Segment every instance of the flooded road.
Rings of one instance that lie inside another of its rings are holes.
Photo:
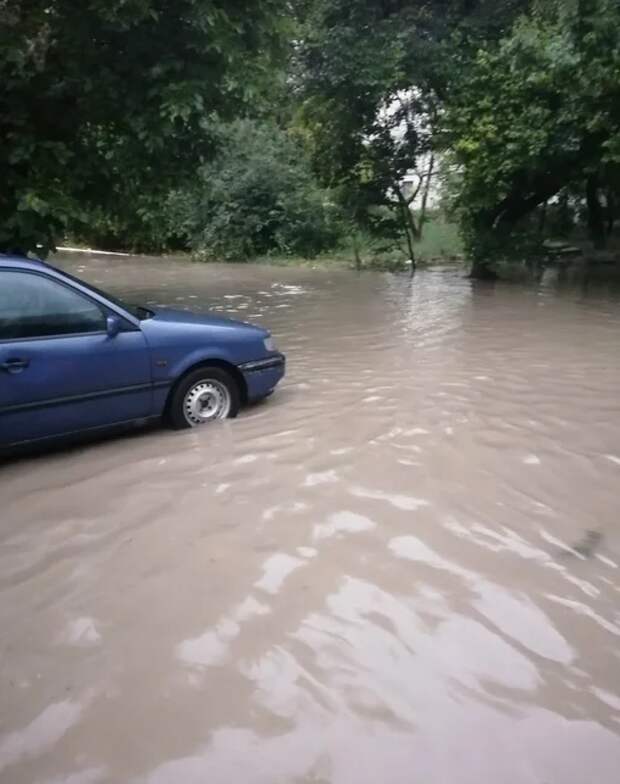
[[[535,290],[516,286],[474,287],[456,270],[420,272],[412,283],[400,276],[329,271],[76,258],[64,264],[71,272],[136,301],[218,311],[269,325],[289,360],[288,376],[270,401],[245,411],[238,420],[183,434],[157,429],[4,464],[0,471],[0,778],[3,783],[277,784],[293,782],[348,784],[567,784],[615,784],[620,766],[620,305],[606,290],[561,290],[545,282]]]

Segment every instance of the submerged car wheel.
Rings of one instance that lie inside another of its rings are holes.
[[[220,419],[236,417],[240,404],[240,396],[237,384],[229,373],[218,367],[204,367],[189,373],[178,385],[171,398],[168,414],[171,424],[178,429],[194,427]]]

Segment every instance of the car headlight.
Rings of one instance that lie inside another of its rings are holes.
[[[264,346],[266,350],[267,351],[271,353],[277,351],[276,345],[274,339],[270,336],[264,339]]]

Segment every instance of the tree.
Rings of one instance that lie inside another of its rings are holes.
[[[460,28],[462,48],[472,49],[472,41],[499,35],[527,3],[522,0],[366,0],[308,0],[297,4],[301,25],[295,61],[296,84],[302,107],[297,120],[306,132],[317,170],[325,183],[338,189],[353,226],[361,224],[392,236],[399,235],[405,242],[407,255],[414,262],[414,241],[420,238],[424,217],[413,213],[411,193],[406,197],[400,185],[406,172],[422,169],[437,145],[436,126],[446,97],[455,78],[454,29]],[[420,183],[423,189],[427,184],[422,177]]]
[[[216,114],[224,116],[237,114],[241,103],[253,102],[269,80],[275,55],[280,51],[286,20],[278,0],[175,0],[89,0],[78,9],[72,0],[0,0],[0,250],[48,252],[67,227],[83,225],[96,209],[113,216],[132,215],[140,201],[144,203],[190,175],[208,155],[211,147],[205,120]]]
[[[472,60],[464,62],[448,96],[445,130],[462,172],[459,200],[464,230],[474,264],[473,275],[491,275],[490,262],[514,243],[514,229],[526,216],[565,189],[579,182],[589,209],[589,222],[592,239],[598,246],[604,241],[605,223],[601,194],[607,193],[607,206],[612,204],[620,157],[620,8],[615,0],[550,0],[534,3],[529,12],[521,16],[502,39],[479,46]]]

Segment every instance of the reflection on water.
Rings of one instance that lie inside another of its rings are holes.
[[[179,435],[158,429],[20,460],[0,467],[0,780],[10,782],[146,782],[150,784],[407,783],[554,782],[612,784],[620,765],[620,539],[617,520],[620,479],[620,311],[613,287],[590,280],[586,286],[546,275],[538,286],[473,286],[454,270],[420,272],[413,282],[399,276],[133,260],[80,259],[64,262],[73,272],[134,301],[216,311],[268,324],[289,358],[289,375],[270,402],[248,409],[238,420]]]

